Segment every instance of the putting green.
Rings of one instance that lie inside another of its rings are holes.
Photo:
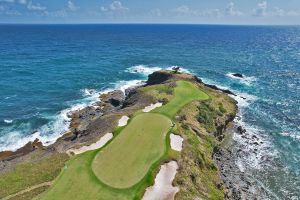
[[[190,82],[186,81],[177,81],[177,87],[175,87],[174,92],[174,96],[172,100],[165,105],[161,107],[154,110],[154,112],[159,113],[161,113],[170,117],[171,118],[173,118],[178,111],[184,106],[190,102],[194,100],[205,100],[209,99],[209,96],[205,93],[197,88],[195,85]]]
[[[170,119],[163,115],[152,113],[146,113],[135,116],[129,124],[108,146],[98,153],[93,162],[92,168],[96,176],[105,184],[115,188],[128,188],[139,182],[147,173],[150,167],[163,156],[165,149],[165,138],[172,125],[172,123]]]

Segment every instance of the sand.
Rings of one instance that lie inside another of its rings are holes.
[[[173,200],[176,194],[179,190],[179,188],[177,187],[173,187],[172,184],[173,181],[177,172],[178,166],[177,162],[175,161],[169,161],[171,162],[165,164],[161,166],[160,170],[155,179],[155,184],[152,186],[147,188],[142,200]]]
[[[158,102],[159,103],[152,104],[148,106],[146,106],[143,110],[143,112],[149,112],[154,109],[162,106],[162,103]]]
[[[129,119],[130,118],[126,116],[122,116],[118,123],[119,128],[120,126],[124,126],[128,124],[127,123]]]
[[[84,146],[78,149],[71,149],[67,151],[68,154],[73,153],[77,155],[78,154],[84,153],[84,152],[92,150],[98,149],[104,146],[107,142],[113,138],[113,134],[112,133],[108,133],[106,134],[100,138],[97,142],[92,144],[88,146]]]
[[[182,150],[183,138],[181,136],[173,134],[172,132],[170,135],[170,140],[171,148],[176,151],[180,151]]]

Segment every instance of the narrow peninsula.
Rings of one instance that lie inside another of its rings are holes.
[[[68,131],[52,145],[44,146],[37,140],[14,152],[0,152],[0,199],[9,200],[25,200],[29,199],[50,200],[70,199],[75,200],[97,199],[110,200],[122,200],[141,199],[145,200],[162,199],[168,200],[175,199],[181,200],[196,199],[231,199],[229,189],[224,183],[218,166],[212,157],[218,151],[220,144],[226,137],[226,129],[236,116],[238,103],[227,94],[234,94],[229,91],[205,84],[198,78],[190,74],[179,72],[175,69],[158,71],[149,75],[148,79],[143,85],[125,90],[125,94],[121,91],[116,90],[99,96],[99,101],[93,105],[69,114],[72,122]]]

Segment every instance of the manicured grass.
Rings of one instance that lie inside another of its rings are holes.
[[[105,146],[99,150],[90,151],[73,157],[67,164],[55,183],[51,188],[42,198],[44,200],[58,200],[62,199],[83,200],[89,199],[106,200],[111,199],[116,200],[139,199],[143,193],[144,189],[152,183],[159,165],[161,161],[167,159],[170,154],[169,139],[167,135],[172,125],[171,120],[182,107],[194,100],[204,100],[210,97],[200,90],[192,83],[185,81],[178,81],[173,93],[174,97],[165,105],[148,113],[144,113],[136,114],[125,128],[117,131],[113,140]],[[172,90],[164,87],[162,93]]]
[[[186,81],[177,81],[177,87],[175,87],[174,95],[173,99],[164,106],[156,109],[155,112],[164,114],[165,115],[171,118],[173,118],[178,111],[184,106],[190,102],[194,100],[205,100],[209,99],[209,96],[205,93],[198,89],[195,85],[190,82]]]
[[[151,113],[144,113],[138,115],[132,119],[129,125],[104,149],[98,153],[94,160],[92,167],[95,174],[99,179],[99,180],[108,185],[115,188],[128,188],[139,182],[147,173],[150,167],[158,160],[162,157],[165,151],[165,138],[172,125],[172,123],[170,119],[163,115]]]
[[[111,199],[118,200],[122,200],[133,199],[135,195],[133,192],[129,191],[115,190],[102,184],[97,178],[94,174],[91,168],[92,161],[98,152],[99,151],[95,150],[78,155],[74,157],[69,161],[59,177],[55,183],[45,195],[40,199],[47,200],[59,200],[63,199],[70,200],[86,200],[90,199],[105,200]]]

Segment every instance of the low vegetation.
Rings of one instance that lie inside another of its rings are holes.
[[[17,165],[10,171],[6,173],[0,174],[0,198],[2,198],[26,189],[31,186],[54,180],[57,177],[65,163],[68,158],[67,154],[61,154],[57,153],[45,158],[40,158],[40,152],[36,151],[31,155],[31,159],[27,161]]]

